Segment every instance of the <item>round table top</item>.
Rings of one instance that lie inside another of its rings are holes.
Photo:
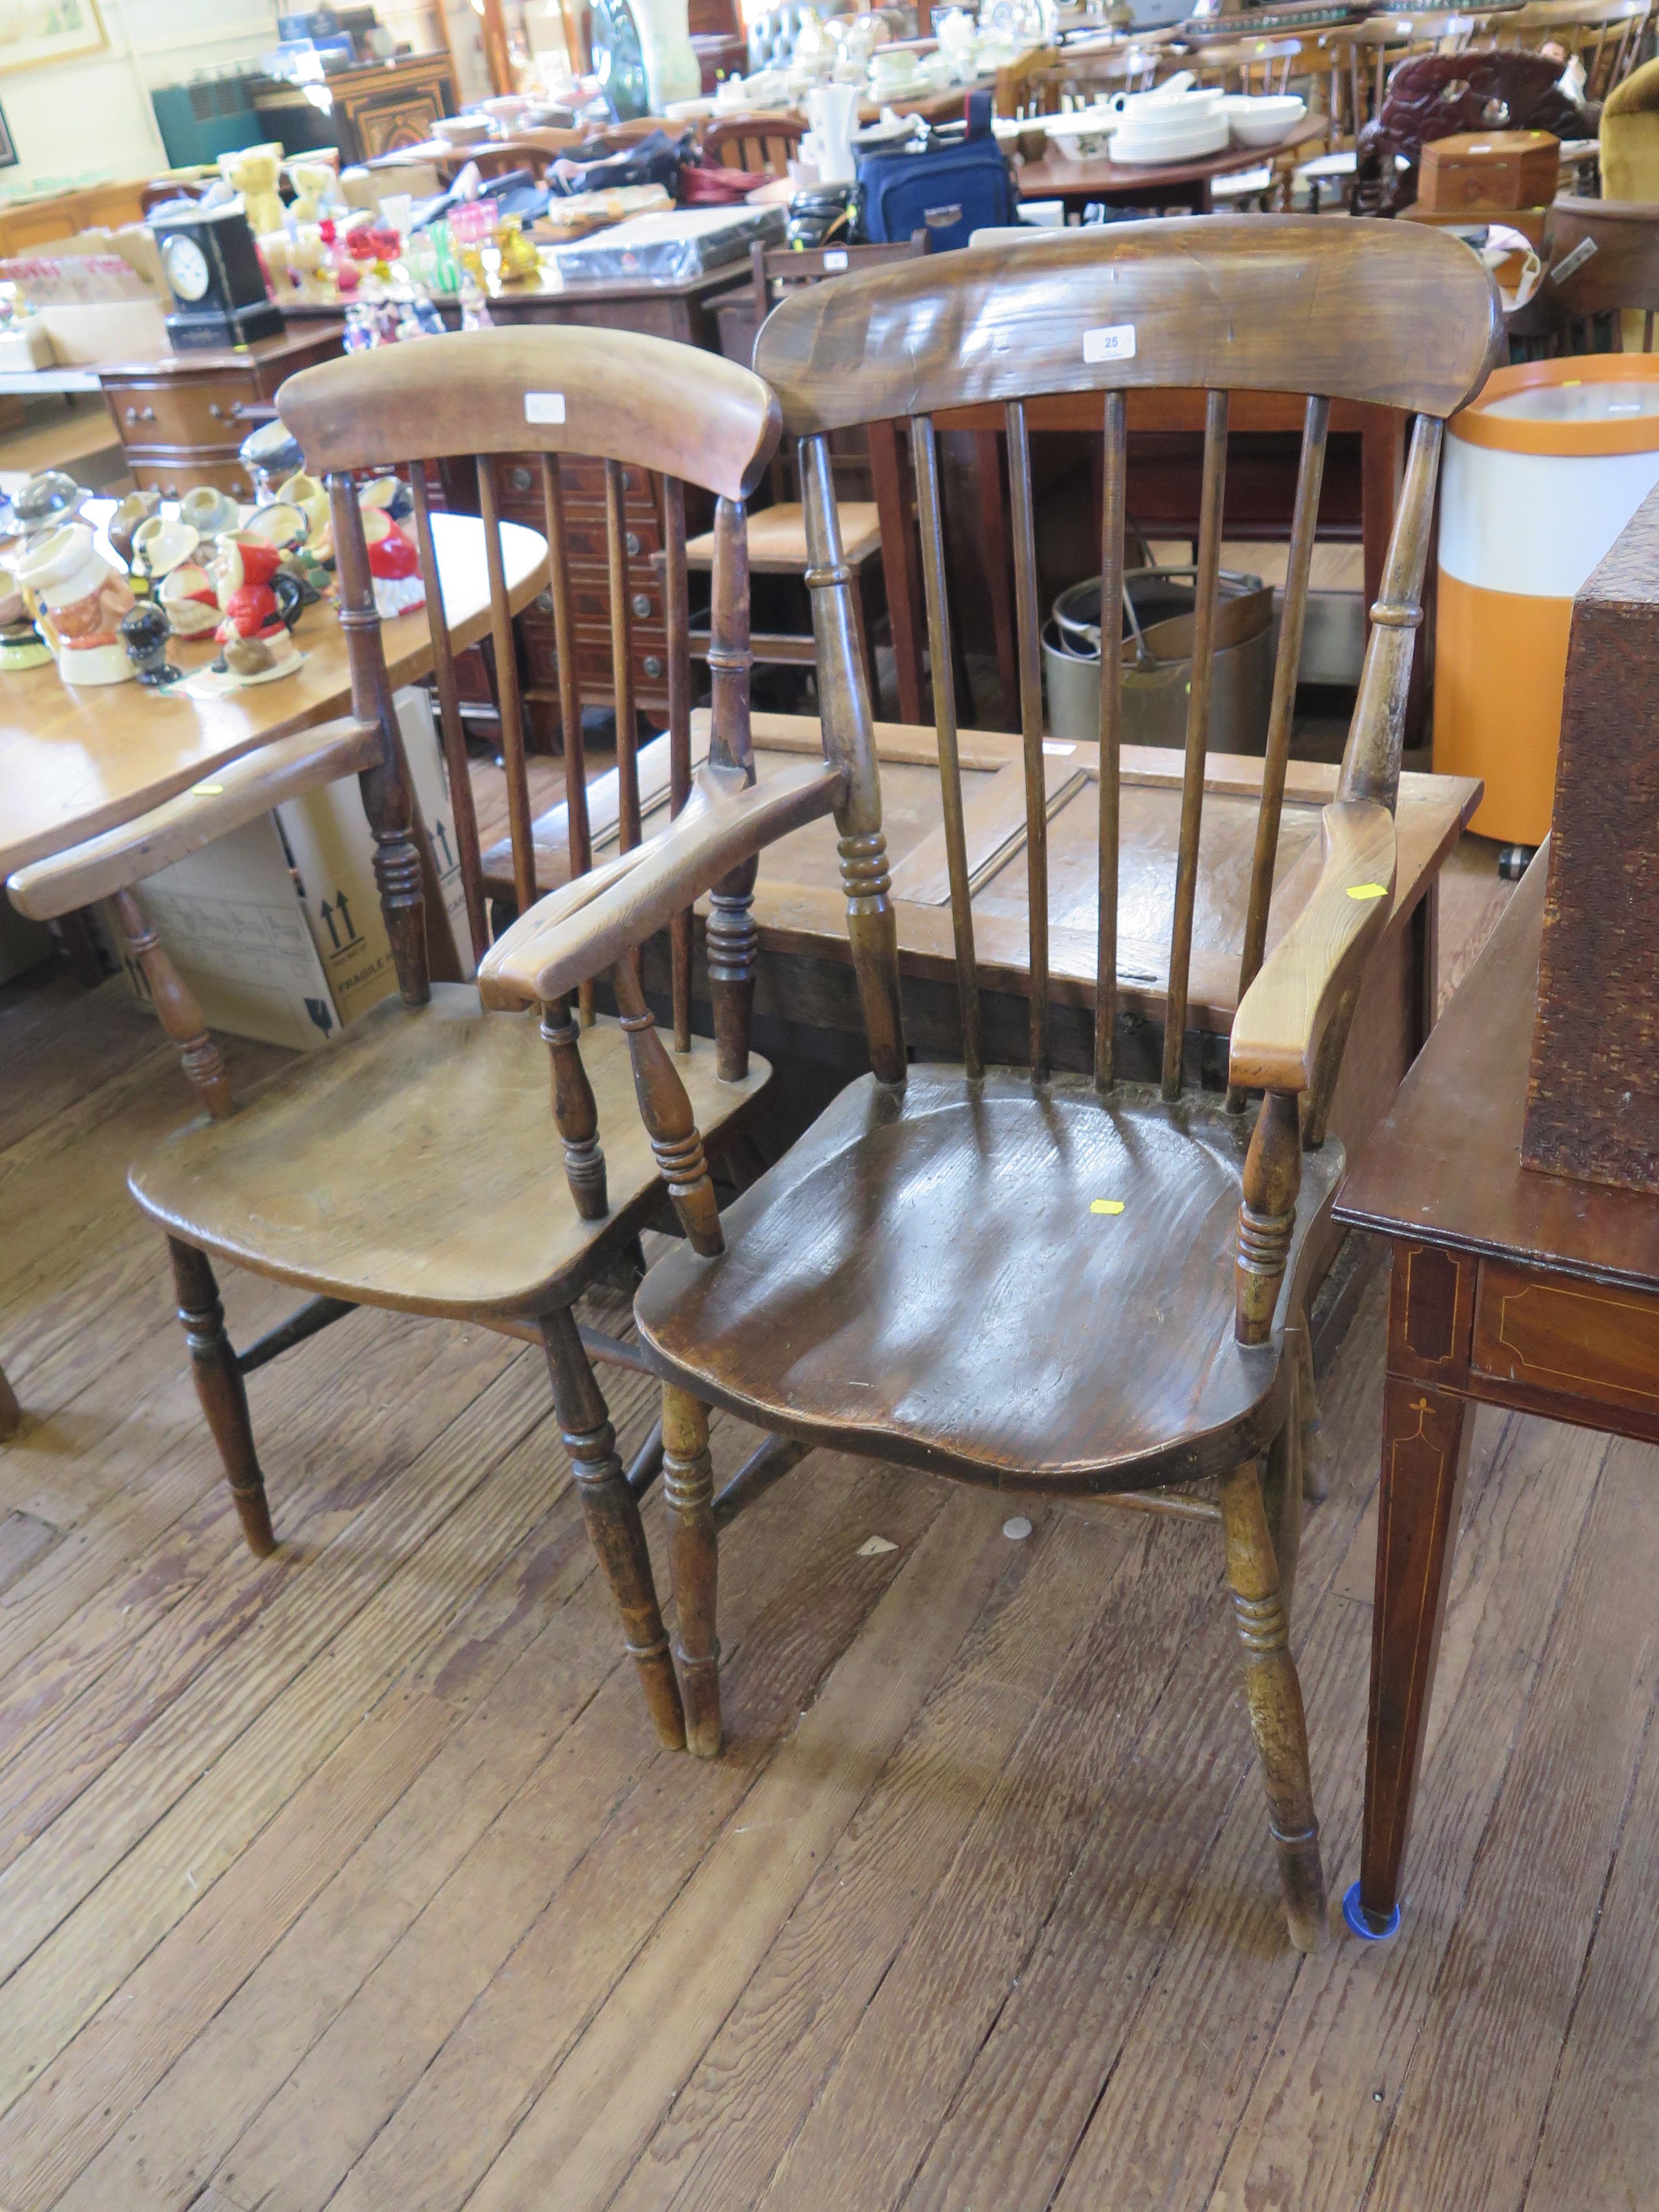
[[[158,693],[130,682],[100,687],[68,687],[52,665],[0,676],[0,878],[136,817],[259,745],[338,716],[349,709],[350,684],[344,635],[332,606],[324,604],[305,611],[294,635],[305,659],[294,675],[210,699],[197,699],[179,686]],[[489,600],[483,523],[472,517],[434,514],[433,527],[450,634],[457,651],[477,641],[489,627]],[[432,667],[432,647],[427,612],[419,609],[382,624],[383,647],[393,686],[418,679]],[[514,611],[527,604],[546,579],[546,541],[532,530],[506,522],[501,526],[503,566]],[[187,672],[216,657],[210,637],[205,643],[174,639],[169,657]]]
[[[1168,164],[1120,163],[1106,159],[1076,161],[1050,152],[1040,161],[1021,163],[1018,174],[1018,192],[1022,199],[1112,196],[1196,183],[1270,164],[1277,156],[1324,137],[1329,127],[1325,117],[1310,115],[1272,146],[1257,148],[1236,146],[1207,156]]]

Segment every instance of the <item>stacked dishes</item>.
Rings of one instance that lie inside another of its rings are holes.
[[[1181,81],[1172,79],[1169,86],[1124,100],[1120,126],[1111,140],[1111,159],[1119,163],[1164,164],[1198,159],[1224,149],[1229,143],[1230,127],[1219,90],[1179,86]]]
[[[1278,143],[1295,126],[1301,123],[1306,112],[1306,101],[1299,95],[1256,95],[1233,94],[1224,96],[1219,103],[1235,144],[1263,149]]]

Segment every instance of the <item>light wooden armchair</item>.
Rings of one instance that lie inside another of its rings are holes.
[[[863,1453],[1000,1490],[1079,1494],[1220,1523],[1291,1942],[1314,1949],[1326,1925],[1300,1689],[1287,1638],[1301,1508],[1298,1438],[1308,1398],[1304,1297],[1310,1249],[1343,1169],[1325,1121],[1367,956],[1383,928],[1395,874],[1394,805],[1443,422],[1479,387],[1502,337],[1496,289],[1459,240],[1402,225],[1216,217],[1122,226],[901,265],[797,295],[769,319],[757,357],[801,445],[819,655],[823,763],[749,789],[740,749],[699,817],[673,828],[594,897],[553,896],[504,935],[483,963],[487,1003],[530,1003],[615,963],[678,908],[810,808],[832,807],[871,1066],[701,1242],[659,1262],[635,1298],[641,1340],[665,1380],[665,1486],[682,1683],[692,1748],[719,1748],[716,1523],[706,1434],[714,1404],[796,1443]],[[1027,398],[1051,392],[1099,392],[1104,434],[1103,604],[1116,604],[1123,571],[1127,389],[1172,386],[1208,392],[1197,616],[1160,1084],[1127,1085],[1117,1072],[1120,689],[1102,685],[1097,989],[1093,1079],[1050,1073],[1046,777]],[[1182,1082],[1231,390],[1309,394],[1228,1093],[1206,1094]],[[875,738],[832,497],[829,439],[848,425],[908,416],[916,468],[960,1005],[961,1060],[912,1066],[907,1045]],[[935,413],[987,402],[1003,407],[1012,465],[1030,915],[1030,1066],[985,1065],[945,589]],[[1330,402],[1340,396],[1412,410],[1411,454],[1316,892],[1276,944],[1268,927],[1278,830]]]
[[[677,811],[690,791],[683,478],[731,503],[763,472],[777,441],[776,404],[751,373],[714,358],[687,380],[682,347],[632,333],[488,331],[445,340],[441,379],[423,347],[383,349],[307,370],[281,388],[278,409],[330,491],[353,686],[353,715],[263,747],[137,821],[14,875],[9,891],[21,911],[45,919],[109,896],[207,1112],[133,1164],[131,1189],[167,1237],[196,1383],[252,1550],[268,1554],[276,1543],[243,1377],[362,1304],[479,1324],[543,1346],[583,1510],[659,1737],[678,1748],[686,1735],[638,1508],[663,1462],[659,1432],[624,1471],[592,1360],[641,1365],[636,1351],[576,1322],[574,1302],[600,1275],[637,1261],[640,1228],[664,1212],[664,1178],[703,1246],[719,1235],[701,1138],[653,1103],[667,1089],[690,1098],[700,1129],[713,1139],[756,1097],[770,1072],[746,1053],[748,999],[719,985],[720,1046],[690,1036],[689,915],[679,924],[672,1050],[659,1039],[636,986],[621,985],[622,1018],[593,1018],[572,991],[542,1004],[539,1021],[484,1012],[474,986],[443,979],[428,890],[432,872],[418,842],[352,471],[404,466],[410,477],[475,954],[488,948],[484,900],[430,503],[433,459],[476,457],[508,785],[515,895],[526,909],[538,896],[503,535],[511,542],[520,599],[537,587],[549,552],[561,653],[571,647],[560,454],[604,458],[612,538],[622,534],[623,466],[670,471],[670,647],[675,678],[671,741]],[[300,793],[355,772],[375,842],[374,871],[400,988],[320,1054],[302,1057],[238,1102],[198,1006],[147,921],[138,887],[154,873]],[[240,1355],[228,1340],[213,1264],[248,1267],[311,1294],[293,1317]],[[724,539],[714,570],[716,698],[746,679],[746,581],[741,535]],[[501,455],[540,453],[547,544],[500,522],[495,471]],[[592,867],[579,752],[568,792],[572,896],[590,899],[632,861]],[[625,605],[612,610],[619,659],[628,658]],[[628,1104],[637,1084],[654,1137]],[[637,792],[623,835],[638,842]],[[632,767],[632,717],[618,750]]]

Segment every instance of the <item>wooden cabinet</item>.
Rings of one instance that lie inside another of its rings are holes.
[[[287,376],[340,352],[343,325],[329,321],[298,325],[281,337],[258,342],[247,349],[173,354],[151,361],[125,363],[99,371],[100,380],[136,483],[172,497],[199,484],[213,484],[239,498],[251,497],[252,488],[238,455],[240,443],[265,416]]]
[[[366,65],[332,75],[326,80],[331,104],[326,112],[314,106],[304,87],[283,86],[258,98],[255,107],[263,126],[292,154],[321,147],[337,146],[343,164],[357,164],[431,140],[435,121],[455,112],[456,100],[452,67],[447,56],[431,55]]]

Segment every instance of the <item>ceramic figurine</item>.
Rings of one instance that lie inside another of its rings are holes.
[[[261,503],[275,496],[287,496],[286,486],[274,493],[271,486],[304,469],[304,457],[298,442],[279,417],[258,426],[242,441],[237,456],[252,477],[257,498]]]
[[[185,521],[170,520],[157,514],[141,523],[131,536],[136,591],[139,572],[147,583],[157,582],[171,571],[191,558],[200,544],[198,531]]]
[[[167,647],[170,632],[167,612],[153,600],[136,605],[119,622],[118,633],[141,687],[164,689],[181,679],[182,672],[167,660]]]
[[[190,679],[191,689],[208,696],[271,681],[297,672],[304,659],[292,641],[283,603],[285,599],[297,616],[297,602],[289,590],[280,597],[270,580],[239,585],[222,603],[223,617],[215,635],[222,649],[220,659]]]
[[[281,562],[280,549],[244,530],[222,536],[210,570],[222,610],[228,608],[231,596],[246,586],[268,585]]]
[[[288,213],[295,224],[314,224],[325,216],[346,206],[333,166],[329,161],[314,157],[291,161],[286,166],[295,197]]]
[[[419,608],[425,605],[425,589],[420,572],[418,552],[414,542],[380,510],[363,510],[369,567],[377,611],[384,621]]]
[[[291,502],[277,500],[259,507],[249,516],[246,532],[276,546],[279,551],[289,551],[300,544],[308,534],[309,519],[305,511]]]
[[[155,490],[137,490],[120,501],[106,526],[109,542],[118,557],[131,568],[133,558],[132,537],[140,526],[158,514],[161,495]]]
[[[53,655],[33,622],[25,617],[15,623],[0,623],[0,672],[16,673],[51,664]]]
[[[127,582],[99,550],[90,527],[75,521],[33,538],[16,561],[15,573],[55,654],[62,680],[74,685],[105,685],[131,679],[134,672],[118,633],[120,619],[136,603]]]
[[[27,538],[75,521],[88,494],[63,471],[49,470],[33,476],[11,495],[12,514]]]
[[[186,491],[178,504],[179,519],[192,527],[203,541],[211,540],[224,532],[237,528],[241,513],[236,502],[216,486],[201,485]]]
[[[222,615],[214,583],[206,568],[196,562],[185,562],[172,569],[161,581],[157,594],[158,604],[165,610],[173,635],[183,637],[203,636],[216,629]]]
[[[286,149],[279,143],[264,143],[221,155],[218,163],[222,177],[242,198],[244,214],[255,237],[283,230],[283,207],[276,188]]]
[[[495,236],[501,257],[500,276],[503,283],[539,280],[540,263],[538,249],[518,218],[510,216],[502,219]]]
[[[331,510],[328,493],[319,480],[300,470],[279,484],[272,495],[275,501],[296,507],[306,515],[308,526],[307,543],[313,546],[329,540],[331,534]]]

